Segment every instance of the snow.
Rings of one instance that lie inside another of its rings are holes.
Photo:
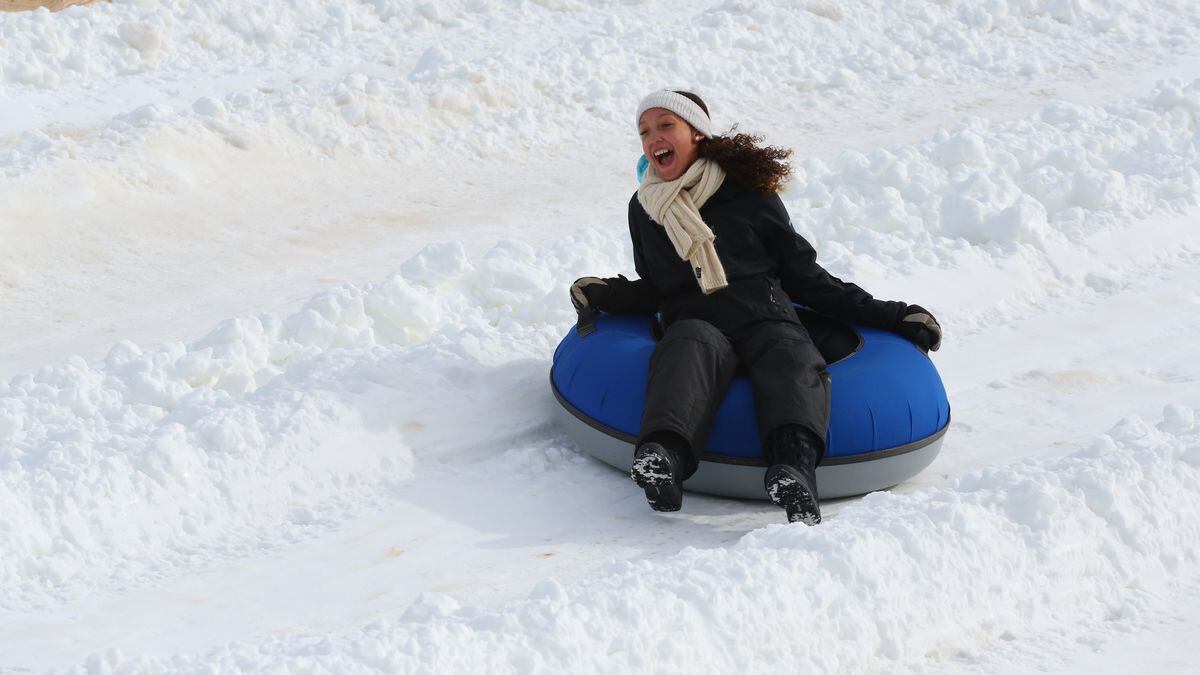
[[[315,670],[346,672],[574,671],[1089,672],[1111,668],[1200,669],[1187,640],[1200,626],[1193,602],[1200,584],[1200,342],[1200,235],[1200,8],[1189,2],[1050,1],[597,3],[583,0],[329,3],[271,0],[244,7],[197,0],[122,2],[0,16],[0,318],[0,669],[108,672]],[[719,129],[735,124],[796,150],[795,177],[782,198],[828,269],[885,297],[918,302],[939,316],[947,338],[936,358],[955,413],[941,457],[924,473],[890,491],[826,504],[821,527],[787,526],[775,507],[687,494],[680,515],[654,515],[629,479],[586,457],[555,428],[546,377],[554,347],[574,319],[565,288],[580,275],[633,273],[624,219],[638,148],[628,114],[644,92],[668,83],[705,94]]]
[[[614,564],[600,578],[566,587],[553,579],[537,583],[525,600],[490,609],[466,606],[444,596],[421,596],[400,616],[380,620],[347,635],[326,635],[319,641],[277,639],[247,647],[236,645],[191,658],[118,662],[111,665],[149,672],[242,669],[423,671],[508,670],[767,671],[781,663],[801,663],[819,672],[876,670],[955,653],[982,639],[1017,639],[1056,626],[1064,613],[1081,619],[1113,619],[1138,610],[1146,594],[1164,591],[1166,580],[1195,567],[1200,545],[1200,457],[1190,457],[1200,436],[1193,430],[1172,437],[1132,417],[1121,422],[1084,452],[1051,462],[990,468],[964,476],[949,487],[902,494],[874,493],[840,510],[837,519],[819,528],[771,525],[746,534],[733,546],[709,550],[687,549],[664,561]]]

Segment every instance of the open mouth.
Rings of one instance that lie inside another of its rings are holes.
[[[673,162],[675,158],[674,151],[667,149],[661,149],[653,152],[653,162],[660,168],[665,168],[670,166]]]

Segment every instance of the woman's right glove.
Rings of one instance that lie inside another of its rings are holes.
[[[895,332],[909,340],[925,352],[932,351],[937,351],[940,347],[942,332],[940,325],[930,312],[917,305],[908,305],[903,317],[895,329]]]
[[[652,314],[660,309],[661,299],[653,286],[645,279],[630,280],[621,275],[610,278],[583,277],[575,281],[570,288],[571,301],[579,317],[577,324],[579,335],[583,337],[595,330],[594,321],[594,314],[598,311],[620,314]]]
[[[570,288],[571,301],[577,313],[577,330],[581,338],[595,331],[594,315],[607,300],[611,294],[611,288],[606,280],[595,277],[581,277],[574,282]]]
[[[570,290],[571,301],[577,313],[581,314],[586,310],[597,311],[611,293],[611,289],[608,283],[604,279],[588,276],[579,278],[571,285]]]

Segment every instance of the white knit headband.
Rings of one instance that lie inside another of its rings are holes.
[[[654,108],[663,108],[676,114],[687,122],[705,137],[712,137],[712,123],[707,113],[691,99],[673,91],[665,89],[653,92],[644,98],[638,108],[635,122],[640,127],[642,114],[647,110]]]

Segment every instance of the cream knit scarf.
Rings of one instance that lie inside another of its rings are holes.
[[[673,181],[663,181],[652,167],[647,173],[637,192],[639,202],[653,220],[664,227],[678,255],[690,263],[702,292],[707,295],[728,285],[724,270],[715,250],[713,233],[700,216],[699,210],[723,183],[726,174],[716,163],[699,157],[681,177]]]

